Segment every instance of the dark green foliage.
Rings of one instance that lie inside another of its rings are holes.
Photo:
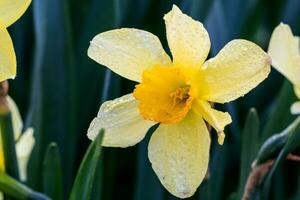
[[[28,185],[35,190],[42,191],[54,199],[68,199],[72,190],[71,199],[82,198],[74,195],[81,191],[85,198],[96,199],[150,199],[167,200],[175,198],[164,189],[152,169],[147,154],[148,142],[153,130],[149,131],[146,137],[140,144],[127,149],[115,148],[104,148],[100,154],[99,149],[100,137],[91,144],[86,135],[89,124],[98,111],[100,105],[104,101],[132,92],[135,84],[120,77],[88,58],[87,51],[90,40],[98,33],[119,27],[132,27],[146,30],[158,35],[168,53],[163,15],[171,9],[173,3],[177,4],[184,12],[203,22],[209,32],[212,46],[209,58],[216,55],[221,48],[232,39],[241,38],[252,40],[266,50],[270,36],[275,26],[282,21],[289,24],[295,33],[300,34],[300,4],[298,0],[278,0],[274,1],[258,0],[178,0],[172,1],[158,0],[34,0],[30,8],[20,20],[10,28],[16,51],[18,64],[18,77],[10,83],[10,94],[17,103],[25,120],[25,127],[34,126],[36,143],[28,168]],[[290,114],[290,105],[296,100],[291,84],[273,69],[268,79],[244,97],[221,107],[232,115],[233,122],[226,130],[226,140],[223,146],[218,145],[212,131],[211,155],[208,178],[202,183],[197,192],[191,199],[240,199],[253,161],[259,157],[259,163],[271,157],[276,159],[276,163],[261,186],[259,192],[269,195],[269,199],[279,199],[285,197],[300,199],[300,166],[295,162],[285,160],[283,156],[292,151],[298,153],[299,132],[287,136],[274,135],[280,133],[296,118]],[[267,148],[268,153],[262,155],[258,153],[261,146],[271,135],[281,141],[274,146],[272,141],[269,145],[275,149]],[[80,172],[91,166],[92,170],[87,173]],[[78,186],[82,179],[86,180],[86,185]],[[8,171],[11,176],[17,177],[14,173]],[[15,171],[13,163],[9,169]],[[90,161],[87,157],[94,157]]]
[[[50,198],[45,195],[34,191],[25,185],[19,182],[13,178],[6,174],[2,172],[0,172],[0,190],[9,196],[17,199],[26,200],[28,199],[33,200],[50,200]]]
[[[101,130],[95,140],[90,144],[88,149],[87,150],[77,173],[75,181],[70,195],[70,199],[73,200],[87,199],[87,200],[91,199],[93,185],[96,172],[97,165],[100,158],[101,151],[102,147],[101,146],[104,133],[104,130]]]
[[[46,151],[45,158],[44,157],[43,176],[43,192],[53,199],[58,200],[62,200],[63,198],[63,192],[62,175],[61,166],[60,155],[58,147],[56,143],[50,143]]]
[[[9,112],[1,112],[0,115],[0,121],[1,137],[1,141],[3,146],[4,152],[3,151],[4,157],[6,173],[18,180],[19,178],[19,170],[16,153],[14,133],[12,121],[12,117],[11,112],[7,111]]]

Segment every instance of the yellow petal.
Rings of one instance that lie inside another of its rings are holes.
[[[203,117],[205,121],[209,123],[217,132],[219,137],[219,144],[222,145],[224,140],[225,135],[224,134],[224,130],[225,126],[226,126],[232,122],[231,116],[230,116],[228,112],[223,112],[213,109],[209,103],[205,101],[199,100],[198,99],[194,102],[193,106],[193,110],[198,114]]]
[[[160,181],[169,192],[179,198],[186,198],[193,195],[205,176],[208,168],[210,143],[210,137],[206,125],[202,119],[202,118],[192,112],[190,112],[186,118],[177,124],[167,125],[161,124],[151,137],[148,148],[148,155],[153,168]]]
[[[291,113],[294,114],[300,114],[300,101],[293,103],[291,107]]]
[[[97,62],[101,64],[106,66],[116,73],[128,79],[139,82],[141,80],[141,76],[144,70],[152,67],[155,65],[165,66],[171,63],[170,59],[163,49],[161,44],[158,38],[154,35],[148,32],[136,29],[123,28],[105,32],[100,34],[93,38],[93,39],[88,50],[88,56]]]
[[[199,89],[202,97],[207,100],[213,102],[226,103],[244,95],[254,88],[267,77],[270,71],[270,57],[258,46],[250,41],[242,40],[233,40],[226,45],[218,54],[217,56],[205,62],[200,79],[202,79]]]
[[[31,0],[0,0],[0,22],[6,27],[10,26],[12,24],[22,16],[30,4],[31,2]]]
[[[173,61],[176,66],[187,67],[199,67],[203,64],[207,57],[210,49],[210,41],[209,36],[206,30],[203,26],[203,24],[198,21],[193,20],[192,18],[182,13],[180,9],[174,5],[171,11],[165,15],[164,20],[165,20],[167,36],[168,43],[173,57]]]
[[[14,133],[14,137],[16,141],[19,137],[20,137],[23,126],[23,121],[22,121],[20,113],[16,104],[13,99],[9,96],[7,96],[8,106],[10,110],[12,117],[12,122]]]
[[[297,97],[300,99],[300,87],[298,87],[294,86],[294,90]]]
[[[2,140],[0,137],[0,171],[4,171],[5,169],[5,162],[3,149]]]
[[[292,32],[289,26],[282,23],[276,27],[272,35],[270,40],[268,52],[272,59],[272,66],[276,69],[281,73],[295,85],[300,85],[300,65],[299,38],[295,37]]]
[[[33,128],[28,128],[21,136],[19,140],[17,141],[16,146],[16,152],[19,166],[20,178],[22,181],[26,181],[27,177],[27,165],[32,151],[35,143],[35,139],[33,134],[34,132]]]
[[[16,58],[12,41],[9,34],[6,29],[2,26],[0,25],[0,71],[0,82],[5,80],[7,79],[14,78],[16,74]]]
[[[132,146],[136,144],[142,140],[146,134],[149,128],[155,124],[153,122],[144,120],[141,116],[138,109],[138,103],[132,95],[128,94],[114,100],[105,102],[101,106],[97,116],[92,122],[88,130],[88,136],[91,140],[95,139],[101,128],[105,128],[105,132],[102,145],[112,147],[125,147]]]

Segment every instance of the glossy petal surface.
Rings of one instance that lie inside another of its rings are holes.
[[[125,147],[132,146],[136,144],[142,140],[145,136],[149,128],[155,124],[153,122],[144,120],[140,114],[138,108],[138,103],[136,99],[130,94],[126,95],[111,101],[108,101],[102,104],[98,113],[97,117],[92,121],[88,130],[88,137],[93,140],[97,135],[102,127],[105,131],[102,146],[118,147]]]
[[[186,198],[193,195],[205,176],[207,171],[209,159],[210,137],[206,125],[202,119],[202,118],[191,112],[186,118],[178,124],[166,125],[161,124],[151,137],[148,148],[148,155],[153,168],[159,179],[167,190],[174,195],[180,198]]]
[[[156,36],[148,32],[136,29],[128,28],[124,28],[120,29],[117,29],[101,33],[94,37],[92,41],[88,50],[88,56],[99,63],[106,66],[119,75],[131,80],[140,82],[142,74],[145,69],[149,69],[155,65],[159,65],[163,66],[170,65],[171,62],[169,56],[165,53],[159,40]]]

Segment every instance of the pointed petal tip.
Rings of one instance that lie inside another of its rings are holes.
[[[175,4],[172,5],[172,10],[181,12],[180,8]]]
[[[225,138],[225,134],[222,130],[222,132],[218,132],[218,141],[219,145],[223,145],[224,143]]]

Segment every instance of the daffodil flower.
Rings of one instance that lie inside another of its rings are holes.
[[[158,127],[151,137],[148,148],[148,156],[155,172],[161,182],[168,191],[177,197],[184,198],[192,196],[206,175],[209,160],[210,136],[205,121],[215,129],[219,136],[219,143],[222,144],[225,136],[223,131],[225,126],[232,122],[229,113],[215,110],[209,102],[226,103],[246,94],[268,76],[270,69],[270,58],[263,50],[254,43],[244,40],[233,40],[222,49],[217,56],[205,62],[210,49],[210,40],[207,32],[201,23],[182,13],[178,7],[173,6],[172,10],[164,16],[167,38],[173,60],[166,54],[158,38],[149,32],[131,28],[123,28],[105,32],[98,35],[92,40],[88,52],[89,57],[124,77],[139,83],[132,94],[126,95],[111,101],[103,103],[97,116],[92,122],[88,131],[88,137],[93,140],[101,128],[105,128],[105,135],[103,141],[103,146],[116,147],[126,147],[134,145],[142,140],[150,127],[159,122]]]
[[[12,122],[14,134],[14,136],[16,143],[16,151],[19,168],[20,178],[22,181],[26,181],[27,177],[27,167],[28,161],[35,143],[35,140],[33,136],[33,128],[30,127],[26,129],[24,133],[22,134],[21,134],[23,127],[23,123],[18,109],[14,101],[8,96],[7,98],[8,104],[8,106],[11,112],[12,118]],[[0,170],[4,171],[5,170],[4,159],[3,149],[1,140],[1,136],[0,138]]]
[[[13,24],[16,20],[20,18],[26,10],[30,4],[32,0],[0,0],[0,82],[5,80],[7,79],[14,78],[16,75],[16,57],[12,41],[10,36],[6,28]]]
[[[272,66],[288,79],[294,86],[294,90],[297,97],[300,99],[300,46],[299,37],[294,36],[289,26],[285,24],[281,23],[274,29],[270,40],[268,52],[272,59]],[[291,112],[294,114],[300,114],[300,101],[294,103],[291,107]]]

